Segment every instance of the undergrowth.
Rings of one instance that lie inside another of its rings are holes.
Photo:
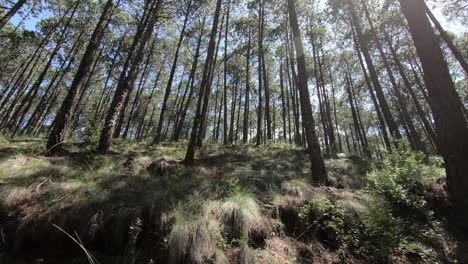
[[[186,142],[161,144],[153,147],[124,140],[116,140],[116,154],[98,155],[92,150],[93,134],[90,129],[79,144],[66,143],[67,154],[63,157],[51,158],[41,156],[44,140],[28,138],[18,142],[0,141],[0,172],[1,224],[5,234],[5,242],[0,249],[17,254],[25,251],[34,240],[30,237],[51,234],[54,224],[78,236],[80,244],[102,263],[154,262],[187,263],[322,263],[389,262],[420,261],[428,263],[443,262],[451,257],[451,239],[446,230],[446,220],[434,215],[428,196],[444,176],[440,160],[410,151],[403,146],[383,156],[382,161],[369,165],[368,161],[344,158],[327,159],[326,164],[330,175],[337,184],[333,187],[314,187],[310,180],[310,167],[304,150],[286,145],[250,146],[222,146],[208,141],[198,154],[194,166],[186,167],[181,164]],[[69,240],[63,233],[56,233],[42,249],[49,252]],[[70,243],[69,248],[76,248],[76,244]],[[84,255],[77,253],[77,260]],[[37,253],[27,253],[35,257]]]

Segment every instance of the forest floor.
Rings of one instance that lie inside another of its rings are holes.
[[[408,197],[421,197],[420,204],[398,203],[366,187],[368,171],[375,170],[369,162],[351,157],[325,160],[334,187],[314,187],[310,182],[310,166],[304,150],[285,145],[250,146],[223,146],[208,142],[199,152],[194,166],[186,167],[180,163],[185,153],[186,142],[150,146],[117,140],[115,154],[99,155],[94,152],[91,144],[66,144],[67,153],[60,157],[44,157],[43,139],[21,138],[12,142],[0,141],[0,263],[269,263],[451,263],[455,257],[456,242],[447,225],[450,209],[442,184],[443,168],[427,167],[432,177],[412,186]],[[403,192],[401,188],[393,186],[396,191]]]

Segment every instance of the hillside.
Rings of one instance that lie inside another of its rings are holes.
[[[393,263],[446,263],[455,257],[455,240],[448,232],[446,219],[449,206],[439,180],[443,177],[443,170],[434,163],[421,163],[414,155],[404,151],[389,158],[399,159],[401,168],[372,168],[370,163],[355,157],[327,159],[326,165],[334,187],[314,187],[309,180],[308,161],[305,151],[285,145],[226,147],[208,142],[201,150],[193,167],[180,164],[184,143],[150,147],[125,141],[119,141],[113,154],[98,155],[85,144],[66,145],[67,155],[49,158],[41,155],[43,143],[42,139],[24,138],[0,145],[0,182],[2,242],[2,263],[88,263],[85,251],[96,258],[96,263],[358,263],[389,261]],[[394,186],[373,175],[374,187],[367,185],[368,171],[389,173],[391,169],[416,173],[410,185],[395,178]],[[406,200],[396,200],[401,194],[406,194]]]

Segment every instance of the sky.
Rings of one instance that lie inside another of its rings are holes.
[[[466,25],[462,25],[459,21],[449,21],[443,14],[443,7],[439,4],[429,4],[430,8],[445,30],[449,31],[457,35],[462,35],[468,32],[468,28]],[[36,16],[29,16],[24,22],[22,27],[32,31],[36,30],[36,25],[41,19],[49,17],[53,15],[49,11],[45,10],[40,13]],[[10,21],[16,26],[20,23],[22,19],[21,15],[17,14]]]

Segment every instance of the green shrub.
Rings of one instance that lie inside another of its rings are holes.
[[[401,145],[391,153],[387,153],[381,163],[373,165],[371,171],[368,175],[368,181],[367,190],[374,195],[380,195],[392,203],[405,205],[414,208],[419,208],[424,206],[425,202],[421,195],[414,192],[424,184],[432,182],[441,177],[440,166],[440,162],[433,158],[428,158],[421,153],[410,151],[405,145]]]
[[[417,253],[425,252],[425,247],[428,246],[439,251],[443,252],[443,239],[440,235],[440,223],[435,221],[433,213],[429,208],[425,197],[428,190],[427,185],[433,184],[444,175],[441,160],[436,157],[429,157],[417,152],[412,152],[406,145],[401,145],[391,153],[387,153],[381,163],[372,165],[372,170],[368,174],[368,184],[365,191],[379,203],[369,203],[367,212],[360,217],[362,225],[357,235],[363,255],[375,255],[383,259],[385,255],[391,254],[393,250],[399,250],[404,249],[410,252]]]
[[[100,128],[94,124],[88,124],[84,130],[80,133],[78,133],[78,139],[86,145],[91,145],[95,146],[98,142],[100,137]]]
[[[377,259],[384,259],[390,255],[393,249],[395,249],[400,244],[401,236],[401,219],[398,218],[392,215],[391,209],[389,205],[385,203],[376,203],[369,205],[368,211],[363,214],[361,219],[363,228],[360,239],[362,249],[366,255],[370,255]]]
[[[8,134],[0,134],[0,144],[3,145],[10,144],[12,141],[12,139],[10,135]]]

